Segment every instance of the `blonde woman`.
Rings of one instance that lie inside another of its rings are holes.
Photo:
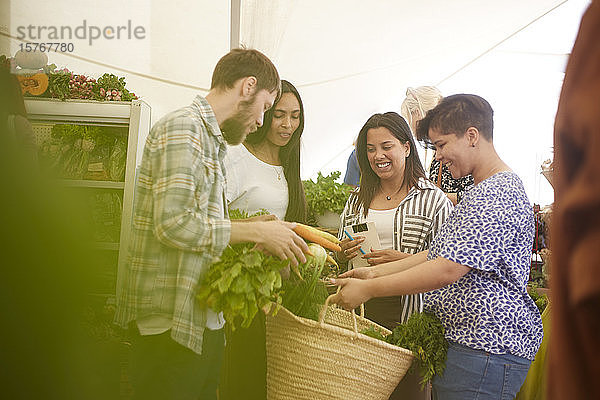
[[[455,206],[460,200],[466,188],[473,185],[473,179],[471,175],[455,179],[451,175],[448,168],[435,159],[435,153],[419,146],[420,157],[425,169],[429,171],[429,179],[444,191]],[[407,121],[414,135],[416,131],[418,122],[425,117],[426,112],[437,106],[443,97],[439,89],[433,86],[422,86],[415,88],[409,87],[406,92],[406,97],[401,106],[401,114]]]

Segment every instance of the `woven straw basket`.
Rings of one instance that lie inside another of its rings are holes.
[[[364,399],[387,400],[412,363],[413,357],[412,351],[357,333],[372,326],[385,335],[391,332],[363,317],[328,304],[333,295],[327,299],[318,322],[296,316],[282,307],[275,316],[267,314],[266,323],[267,377],[267,400],[290,400],[301,399],[314,400],[327,399],[360,400]]]

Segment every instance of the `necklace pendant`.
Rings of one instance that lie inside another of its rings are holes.
[[[386,196],[386,198],[388,201],[391,200],[391,196]]]

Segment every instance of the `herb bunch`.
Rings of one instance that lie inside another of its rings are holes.
[[[200,283],[197,298],[201,304],[217,312],[223,312],[225,320],[231,325],[233,330],[240,326],[244,328],[248,327],[259,310],[269,308],[271,303],[276,304],[275,311],[281,304],[296,315],[316,320],[328,294],[325,284],[320,278],[326,263],[327,254],[324,248],[314,243],[308,244],[310,253],[306,255],[307,263],[300,264],[296,271],[299,275],[291,274],[290,279],[282,280],[280,271],[289,265],[289,260],[281,260],[257,250],[251,242],[227,246],[219,261],[213,264]],[[265,209],[251,215],[241,209],[228,209],[230,220],[245,219],[268,213]]]
[[[289,279],[284,281],[281,289],[282,305],[295,315],[305,318],[317,321],[320,311],[328,296],[328,292],[324,282],[320,279],[325,265],[326,253],[324,249],[317,244],[311,243],[308,248],[313,255],[306,255],[307,262],[299,265],[299,271],[302,278],[292,274]]]
[[[54,72],[47,73],[49,79],[49,83],[48,88],[45,94],[49,97],[53,98],[57,98],[61,100],[65,100],[70,98],[71,89],[70,85],[70,81],[72,78],[72,74],[67,69]]]
[[[248,328],[259,309],[264,307],[271,303],[281,304],[281,298],[276,291],[282,286],[282,279],[279,271],[288,264],[289,260],[282,260],[253,249],[254,245],[250,243],[242,243],[228,246],[224,251],[220,260],[212,265],[202,281],[196,297],[201,304],[217,312],[222,311],[225,319],[234,330],[238,327]]]
[[[264,215],[268,215],[269,213],[266,209],[262,209],[255,213],[251,215],[249,215],[246,211],[238,209],[229,209],[228,211],[230,220],[246,219],[257,216]]]
[[[407,349],[412,351],[418,363],[418,367],[422,377],[421,383],[422,389],[428,381],[432,379],[434,375],[441,375],[445,368],[447,352],[447,342],[444,335],[445,331],[443,326],[437,317],[428,313],[416,313],[411,315],[405,323],[398,325],[389,335],[384,336],[372,327],[361,332],[366,335]]]

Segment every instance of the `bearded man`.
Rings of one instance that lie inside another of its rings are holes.
[[[149,134],[138,174],[133,215],[133,236],[130,248],[130,260],[124,267],[122,283],[118,289],[116,323],[133,331],[131,369],[131,379],[136,399],[215,399],[224,345],[223,316],[199,305],[195,298],[202,277],[228,244],[252,241],[269,253],[296,264],[307,261],[304,254],[308,249],[303,240],[292,231],[296,224],[267,218],[259,218],[242,221],[229,221],[225,198],[225,172],[223,162],[227,143],[234,145],[243,142],[247,135],[262,125],[264,112],[272,107],[280,92],[281,85],[277,69],[265,55],[253,49],[235,49],[221,58],[215,67],[210,90],[205,98],[198,95],[191,105],[168,114],[154,125]]]

